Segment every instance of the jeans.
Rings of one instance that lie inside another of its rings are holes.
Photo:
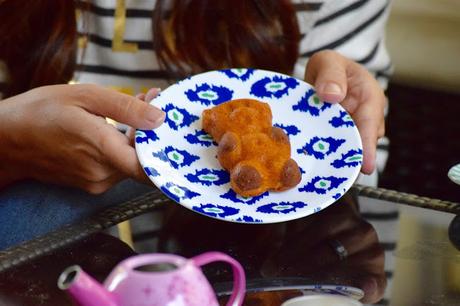
[[[129,180],[125,180],[116,185],[108,191],[100,195],[92,195],[77,189],[44,184],[34,181],[21,182],[0,191],[0,250],[7,248],[57,229],[65,225],[75,223],[89,217],[105,208],[118,204],[151,191],[155,187],[145,185]]]

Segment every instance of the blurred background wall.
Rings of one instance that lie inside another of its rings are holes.
[[[391,80],[387,94],[391,102],[386,127],[390,141],[387,167],[380,181],[382,187],[450,201],[460,202],[460,187],[449,180],[447,174],[450,168],[460,162],[460,8],[460,0],[394,0],[389,19],[386,38],[388,48],[394,64],[394,74]]]
[[[387,43],[396,68],[394,78],[395,82],[449,91],[460,92],[460,0],[394,0],[387,31]]]
[[[460,203],[460,186],[453,183],[447,177],[448,169],[460,161],[460,0],[394,0],[387,28],[387,43],[394,65],[395,70],[387,92],[390,102],[390,109],[387,120],[387,133],[390,138],[390,153],[387,168],[380,182],[382,187]],[[395,271],[392,283],[392,297],[388,303],[392,306],[441,305],[460,305],[460,253],[448,241],[447,226],[454,216],[447,214],[433,214],[402,206],[398,217],[400,222],[397,247],[392,256],[395,263]]]

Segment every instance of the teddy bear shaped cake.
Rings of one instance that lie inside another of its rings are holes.
[[[260,195],[268,190],[281,191],[289,189],[297,185],[301,179],[301,173],[297,164],[291,157],[291,149],[289,139],[283,129],[272,126],[272,113],[269,104],[253,99],[236,99],[218,105],[210,109],[204,110],[202,118],[203,129],[218,143],[218,149],[217,156],[220,163],[230,174],[231,187],[238,194],[244,197],[248,197]]]

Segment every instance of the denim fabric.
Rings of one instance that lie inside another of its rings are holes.
[[[10,247],[21,242],[37,237],[66,225],[80,221],[105,208],[123,202],[152,190],[153,186],[148,186],[129,180],[121,182],[108,191],[100,195],[91,195],[80,190],[49,185],[33,181],[19,183],[0,192],[0,250]]]

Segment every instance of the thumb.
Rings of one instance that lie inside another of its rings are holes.
[[[122,173],[139,181],[147,182],[149,181],[142,167],[139,162],[135,148],[130,145],[130,140],[124,135],[118,132],[110,126],[103,124],[99,130],[100,134],[99,149],[104,156],[106,157],[108,162]]]
[[[310,59],[307,66],[305,77],[306,81],[315,87],[317,96],[323,101],[334,103],[341,102],[346,97],[347,89],[347,72],[346,74],[347,61],[344,57],[337,53],[332,51],[322,51],[314,54]]]
[[[77,84],[72,86],[76,87],[77,99],[81,107],[94,114],[110,118],[118,122],[123,123],[138,129],[151,129],[156,128],[162,124],[165,118],[165,113],[161,110],[132,96],[99,86],[90,84]]]

